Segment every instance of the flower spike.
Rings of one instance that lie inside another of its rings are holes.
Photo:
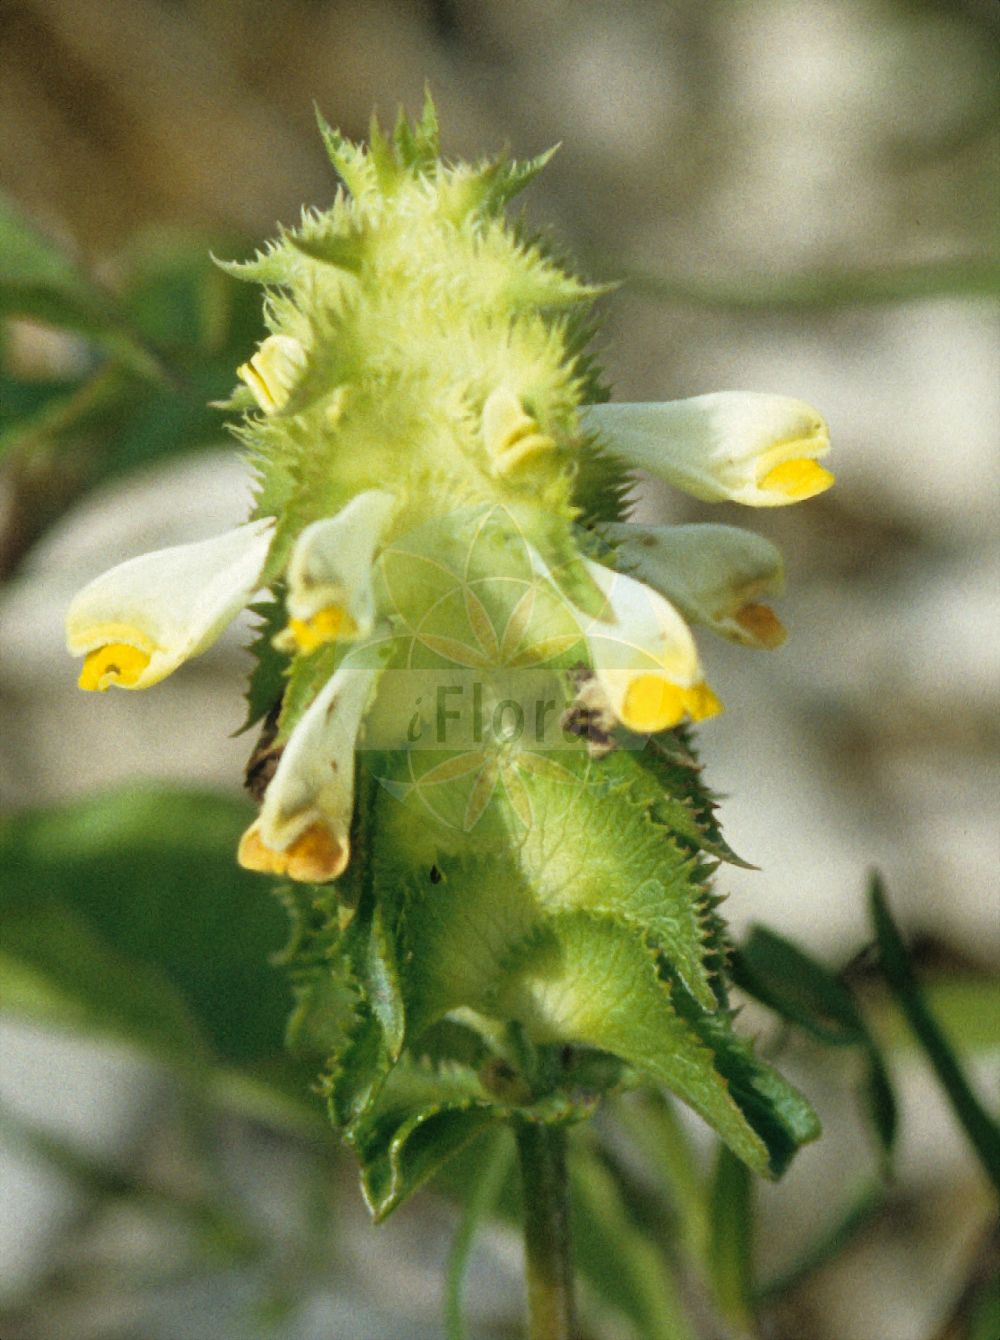
[[[312,523],[303,530],[294,545],[288,568],[288,625],[274,640],[278,649],[308,653],[324,643],[339,639],[352,640],[370,635],[375,615],[372,572],[375,555],[396,502],[391,494],[375,489],[358,494],[338,514]]]
[[[630,730],[642,734],[660,731],[678,725],[686,716],[697,721],[717,714],[723,707],[704,680],[692,634],[678,611],[659,593],[639,581],[589,561],[586,568],[607,599],[605,615],[590,622],[584,629],[595,672],[615,718]]]
[[[721,392],[665,403],[611,403],[588,406],[580,412],[584,429],[603,435],[610,451],[627,465],[644,470],[704,501],[732,501],[751,506],[782,506],[812,497],[832,486],[835,477],[816,461],[830,450],[828,427],[819,414],[803,401],[764,393]]]
[[[272,519],[250,522],[211,539],[160,550],[128,560],[94,579],[75,596],[65,619],[69,653],[86,656],[79,682],[82,689],[104,691],[112,685],[141,690],[159,682],[185,661],[206,650],[248,601],[258,585],[271,540]]]
[[[781,595],[784,585],[783,559],[777,547],[763,537],[737,527],[707,524],[648,527],[626,523],[609,523],[600,527],[601,535],[615,546],[618,566],[666,596],[689,622],[704,625],[723,637],[746,646],[773,649],[783,644],[787,633],[778,618],[761,597]]]
[[[229,404],[254,482],[254,521],[222,537],[133,560],[89,584],[69,610],[69,648],[84,657],[84,687],[145,687],[203,648],[262,585],[246,724],[261,723],[246,780],[260,807],[239,840],[239,864],[280,879],[295,930],[285,955],[296,995],[288,1041],[325,1061],[321,1083],[330,1115],[360,1158],[368,1207],[382,1219],[436,1166],[487,1125],[545,1131],[581,1119],[634,1075],[669,1087],[756,1172],[778,1174],[818,1126],[807,1104],[734,1033],[726,988],[728,941],[709,878],[717,861],[731,860],[686,732],[656,734],[721,711],[699,662],[692,622],[754,646],[776,645],[782,630],[765,600],[781,588],[781,559],[767,542],[726,527],[634,528],[621,525],[637,467],[710,498],[773,506],[821,491],[832,479],[818,463],[828,447],[824,422],[799,400],[729,393],[663,405],[600,404],[607,391],[590,353],[588,303],[598,294],[503,210],[545,160],[442,161],[431,103],[422,116],[356,145],[320,122],[343,189],[230,273],[263,285],[267,338],[248,350]]]
[[[350,851],[349,835],[353,811],[355,751],[362,720],[382,669],[344,664],[329,679],[292,732],[266,792],[260,816],[244,834],[237,853],[240,864],[250,870],[283,875],[302,882],[321,883],[336,879],[347,867]]]

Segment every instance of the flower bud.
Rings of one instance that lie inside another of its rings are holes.
[[[306,354],[301,343],[292,337],[284,335],[271,335],[262,342],[256,352],[248,361],[237,368],[237,374],[251,390],[261,409],[267,414],[278,413],[288,401],[293,387],[304,367]]]
[[[496,473],[502,476],[515,475],[538,456],[555,450],[554,439],[540,431],[537,422],[527,414],[520,399],[508,389],[502,387],[493,391],[484,403],[482,419],[483,436],[487,454]]]

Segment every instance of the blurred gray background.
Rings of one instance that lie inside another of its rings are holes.
[[[0,184],[110,280],[139,233],[171,227],[218,239],[268,237],[304,203],[326,206],[334,190],[311,110],[360,138],[373,105],[389,120],[400,102],[417,111],[426,81],[435,95],[448,153],[478,157],[507,143],[519,158],[563,144],[525,202],[531,221],[552,226],[586,273],[625,281],[605,302],[601,354],[617,399],[667,399],[727,388],[783,392],[815,403],[831,424],[837,489],[801,507],[754,513],[695,505],[650,487],[636,498],[643,518],[727,520],[760,529],[786,550],[789,591],[778,607],[791,637],[777,654],[702,643],[703,660],[728,711],[700,732],[730,843],[761,870],[720,873],[735,929],[761,919],[838,963],[867,941],[863,889],[868,868],[882,869],[903,923],[972,968],[996,967],[1000,952],[998,782],[1000,541],[997,524],[1000,327],[984,273],[998,245],[1000,10],[987,0],[680,0],[670,3],[511,0],[341,3],[295,0],[4,0],[0,25]],[[79,695],[62,646],[61,613],[82,580],[136,551],[211,534],[242,518],[248,497],[242,469],[220,432],[219,448],[93,494],[50,530],[0,597],[0,797],[7,810],[74,796],[141,775],[238,786],[247,741],[228,738],[241,720],[241,630],[150,695]],[[785,1336],[838,1340],[926,1340],[949,1278],[960,1278],[982,1213],[968,1156],[925,1075],[904,1072],[904,1179],[916,1193],[897,1230],[825,1274]],[[110,1149],[138,1137],[155,1083],[129,1062],[5,1026],[2,1086],[27,1111],[41,1110],[53,1060],[73,1079],[77,1138]],[[5,1233],[19,1286],[43,1276],[54,1223],[70,1223],[58,1183],[10,1153]],[[353,1234],[412,1274],[407,1337],[438,1335],[425,1221],[409,1211],[381,1237],[369,1236],[347,1192]],[[769,1222],[777,1255],[839,1183],[854,1145],[837,1133],[803,1156]],[[167,1301],[133,1330],[100,1309],[71,1323],[48,1298],[50,1336],[229,1336],[209,1302]],[[484,1315],[517,1285],[517,1246],[497,1234],[482,1290]],[[357,1305],[294,1335],[389,1336],[394,1323]],[[13,341],[25,361],[74,357],[39,328],[23,327]],[[986,1095],[996,1103],[996,1074],[985,1071]],[[837,1127],[837,1098],[823,1114]]]

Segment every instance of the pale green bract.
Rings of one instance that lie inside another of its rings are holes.
[[[689,622],[755,647],[777,646],[784,630],[760,597],[781,591],[781,558],[770,544],[727,526],[635,529],[623,519],[632,468],[650,469],[701,496],[770,507],[818,492],[832,477],[814,462],[829,447],[823,420],[800,401],[728,392],[659,407],[610,405],[586,348],[594,288],[575,278],[503,211],[547,160],[442,161],[431,101],[420,119],[356,146],[323,124],[326,146],[344,187],[327,213],[311,211],[252,260],[223,267],[264,287],[268,335],[238,370],[236,431],[256,472],[255,508],[249,523],[220,540],[146,556],[103,575],[79,594],[67,615],[69,649],[85,656],[82,687],[145,687],[203,648],[257,591],[264,591],[248,721],[267,720],[247,776],[262,809],[239,847],[244,866],[281,876],[296,929],[287,955],[296,994],[290,1041],[321,1065],[331,1116],[357,1150],[372,1211],[382,1217],[455,1151],[499,1121],[566,1123],[588,1116],[604,1091],[645,1079],[669,1085],[755,1170],[777,1174],[818,1127],[808,1104],[733,1033],[724,977],[728,944],[708,878],[718,861],[735,860],[719,833],[687,725],[717,712]]]

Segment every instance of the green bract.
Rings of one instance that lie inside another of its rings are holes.
[[[431,102],[420,119],[358,147],[323,125],[328,151],[345,187],[327,213],[311,212],[251,261],[224,267],[264,286],[268,336],[239,369],[237,430],[257,473],[254,517],[220,548],[163,552],[105,574],[78,596],[67,618],[71,650],[84,655],[83,687],[143,687],[198,651],[255,591],[265,590],[249,721],[267,720],[248,775],[262,811],[239,846],[243,865],[291,879],[283,891],[296,928],[287,955],[297,994],[290,1041],[320,1062],[331,1114],[359,1154],[372,1211],[383,1216],[454,1151],[497,1122],[565,1123],[585,1117],[609,1088],[650,1079],[670,1086],[755,1170],[777,1174],[818,1127],[808,1104],[733,1033],[724,977],[728,945],[708,879],[719,861],[735,860],[719,833],[687,727],[721,708],[705,681],[689,620],[756,647],[777,646],[784,631],[759,597],[781,589],[781,561],[774,548],[730,527],[634,529],[623,520],[631,467],[656,468],[662,430],[664,478],[694,479],[698,496],[772,506],[817,492],[832,477],[814,461],[828,447],[823,421],[802,402],[730,392],[665,407],[592,408],[607,399],[585,350],[593,289],[566,272],[545,245],[505,219],[504,207],[546,161],[450,164],[441,160]]]

